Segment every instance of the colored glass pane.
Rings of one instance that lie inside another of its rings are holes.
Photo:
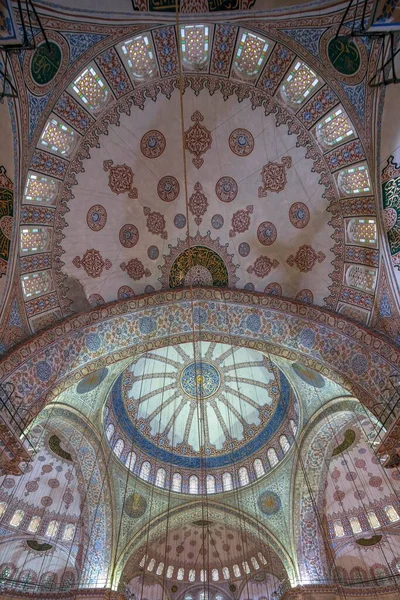
[[[255,459],[253,465],[254,463],[254,469],[257,479],[265,474],[265,470],[262,461],[259,459]]]
[[[161,468],[160,467],[157,471],[156,476],[155,485],[159,487],[164,487],[165,483],[166,476],[166,472],[165,469]]]
[[[150,475],[151,467],[150,463],[146,461],[142,463],[140,471],[140,477],[146,481],[148,481]]]
[[[222,570],[222,574],[223,572],[224,579],[228,580],[230,577],[229,568],[227,567],[223,567]]]
[[[349,221],[347,229],[348,233],[349,240],[352,242],[357,243],[368,245],[376,245],[377,239],[377,227],[375,218],[368,218],[365,217],[361,218],[354,218]]]
[[[206,480],[206,489],[207,493],[215,493],[216,489],[215,484],[215,477],[212,475],[207,475]]]
[[[289,101],[296,104],[302,104],[319,82],[319,80],[317,76],[308,66],[301,62],[297,62],[282,86],[282,91],[285,98]]]
[[[352,126],[347,117],[343,112],[341,108],[338,108],[322,121],[317,127],[317,136],[320,141],[329,146],[334,145],[352,136],[354,132],[353,131]]]
[[[349,518],[350,523],[353,533],[360,533],[362,530],[359,520],[357,517],[350,517],[350,520]]]
[[[30,299],[34,297],[45,293],[49,291],[51,286],[51,277],[49,271],[42,271],[40,272],[32,273],[25,275],[21,277],[23,291],[25,299]]]
[[[171,566],[168,566],[166,573],[166,577],[168,578],[172,578],[172,577],[174,570],[174,566],[170,565]]]
[[[194,582],[196,577],[196,573],[194,569],[190,569],[189,572],[188,578],[190,582]]]
[[[228,491],[233,489],[233,481],[232,476],[230,473],[226,472],[227,473],[224,473],[222,478],[223,482],[223,489],[224,491]]]
[[[39,85],[45,85],[51,81],[54,78],[58,71],[61,63],[61,56],[62,58],[61,50],[57,44],[51,41],[43,42],[33,53],[31,61],[31,75],[34,81]]]
[[[199,490],[199,482],[197,476],[193,475],[189,477],[189,493],[193,494],[197,494]]]
[[[283,436],[280,436],[280,444],[283,451],[285,454],[290,449],[290,445],[288,440],[286,436],[285,435],[281,435]]]
[[[7,503],[5,502],[1,502],[0,505],[0,519],[4,514],[5,512],[7,507]]]
[[[367,517],[370,527],[374,529],[380,528],[380,523],[375,512],[374,511],[370,511],[367,513]]]
[[[81,101],[91,110],[95,111],[104,106],[107,101],[110,92],[104,82],[94,68],[90,66],[84,70],[72,84],[72,89]]]
[[[247,31],[243,31],[237,49],[234,62],[235,69],[242,75],[249,77],[255,76],[260,70],[265,58],[268,47],[268,42],[263,38]]]
[[[164,567],[164,563],[162,562],[160,562],[157,568],[156,573],[158,575],[162,575],[162,574]]]
[[[370,293],[374,291],[376,282],[377,274],[377,270],[373,269],[360,265],[353,265],[346,271],[346,281],[349,286],[365,291]]]
[[[218,569],[214,568],[212,570],[212,580],[215,581],[219,581],[219,574]]]
[[[200,572],[200,581],[203,582],[207,581],[207,573],[205,569],[201,569]]]
[[[293,434],[295,436],[297,432],[297,426],[294,420],[290,419],[289,423]]]
[[[71,150],[75,141],[75,134],[72,128],[62,123],[54,118],[50,118],[48,121],[40,138],[40,145],[45,148],[50,150],[60,155],[67,155]]]
[[[133,471],[136,461],[136,454],[133,452],[129,452],[126,459],[126,465],[129,470]]]
[[[59,528],[59,524],[58,521],[54,520],[48,524],[45,535],[51,538],[57,537],[56,536]]]
[[[106,436],[109,441],[110,441],[114,433],[114,425],[110,423],[107,427],[106,430]]]
[[[250,572],[250,568],[247,561],[243,561],[242,564],[244,570],[246,574],[249,574]]]
[[[251,561],[254,569],[256,570],[260,568],[259,564],[256,558],[255,557],[251,557]]]
[[[263,565],[266,565],[267,563],[266,559],[262,553],[260,552],[258,552],[258,557],[260,561]]]
[[[391,522],[395,522],[399,520],[400,518],[398,513],[395,508],[391,505],[388,505],[384,507],[384,510],[387,516]]]
[[[239,484],[242,486],[248,485],[249,483],[249,477],[248,472],[246,467],[241,467],[238,472]]]
[[[123,451],[124,447],[124,443],[122,439],[118,439],[115,444],[114,447],[114,454],[118,457],[120,457]]]
[[[40,203],[53,204],[56,198],[58,190],[58,182],[50,177],[29,172],[25,189],[24,198],[24,203],[36,202]]]
[[[41,517],[39,516],[33,516],[27,528],[28,532],[32,533],[36,533],[39,527],[41,521]]]
[[[180,567],[178,570],[177,575],[177,580],[183,580],[184,576],[184,568]]]
[[[74,524],[67,524],[65,527],[63,535],[63,540],[68,541],[72,541],[74,538],[75,533],[75,529],[76,529]]]
[[[353,167],[343,170],[339,173],[338,182],[340,188],[344,194],[352,195],[362,193],[367,193],[371,191],[371,187],[369,175],[367,167],[364,165]]]
[[[24,511],[18,509],[18,510],[15,511],[10,521],[10,525],[14,527],[18,527],[21,523],[24,517]]]
[[[49,229],[41,227],[22,227],[20,231],[20,248],[23,255],[27,254],[43,252],[49,248],[50,236]]]
[[[334,532],[336,537],[343,537],[345,534],[345,532],[341,521],[339,520],[333,522]]]
[[[271,467],[274,467],[277,463],[278,465],[279,460],[276,453],[275,449],[271,448],[267,450],[267,453],[268,459],[270,463]]]
[[[209,53],[209,27],[206,25],[187,25],[181,27],[180,31],[182,58],[183,65],[193,68],[200,67],[207,62]]]
[[[173,476],[172,481],[172,490],[178,492],[180,492],[182,487],[182,477],[179,473],[175,473]]]
[[[239,566],[236,564],[234,564],[232,568],[235,577],[241,577],[241,572]]]
[[[145,79],[153,76],[156,70],[156,66],[155,57],[150,43],[150,39],[148,35],[144,34],[131,39],[122,44],[121,50],[128,66],[133,76],[138,79]]]
[[[155,559],[153,558],[151,558],[147,566],[147,570],[150,572],[153,571],[155,564]]]

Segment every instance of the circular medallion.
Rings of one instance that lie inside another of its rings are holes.
[[[223,177],[218,180],[215,188],[216,194],[219,200],[223,202],[232,202],[236,198],[238,191],[238,186],[236,182],[233,178],[229,177]]]
[[[159,157],[164,151],[166,146],[166,140],[163,134],[156,130],[151,130],[142,136],[140,146],[141,150],[144,156],[151,159]]]
[[[147,502],[144,497],[137,493],[133,493],[127,497],[124,504],[124,510],[126,514],[132,518],[137,518],[141,516],[145,513],[147,506]]]
[[[276,282],[272,282],[265,287],[264,292],[269,295],[275,295],[279,296],[282,295],[282,288],[280,284]]]
[[[274,515],[278,513],[281,507],[281,501],[279,497],[275,492],[269,491],[265,491],[259,496],[258,501],[258,505],[262,513],[268,516]]]
[[[127,248],[131,248],[135,246],[139,239],[139,234],[138,230],[135,225],[131,224],[125,224],[121,229],[119,233],[119,238],[121,245]]]
[[[223,215],[217,214],[211,218],[211,224],[214,229],[220,229],[222,228],[224,224],[224,220],[222,216]]]
[[[301,202],[297,202],[292,205],[289,210],[289,218],[292,225],[297,228],[304,228],[309,222],[310,217],[310,213],[308,208],[305,204]]]
[[[250,251],[250,247],[248,243],[247,242],[243,242],[239,244],[238,251],[241,257],[246,257],[249,255]]]
[[[151,260],[155,260],[158,259],[159,255],[159,250],[157,246],[152,245],[152,246],[149,247],[147,252],[148,256]]]
[[[193,398],[197,398],[199,397],[203,399],[210,397],[217,392],[220,386],[220,376],[218,371],[212,364],[202,361],[196,361],[185,367],[181,374],[180,382],[183,391],[189,396]]]
[[[93,205],[89,210],[87,214],[87,223],[90,229],[94,231],[100,231],[105,225],[107,221],[107,214],[106,210],[103,206],[99,205]]]
[[[271,222],[265,221],[259,225],[257,231],[257,235],[259,242],[263,245],[267,246],[272,245],[275,241],[277,237],[277,233],[276,228]]]
[[[298,363],[293,363],[292,367],[295,373],[306,383],[311,386],[315,388],[323,388],[325,384],[324,378],[317,372],[313,370]]]
[[[185,227],[186,223],[186,217],[182,214],[177,214],[174,218],[174,225],[179,229],[181,229]]]
[[[158,195],[162,201],[166,202],[170,202],[176,199],[180,192],[180,186],[178,181],[175,177],[171,176],[164,176],[159,182],[157,187],[157,191]]]
[[[340,73],[347,76],[351,76],[356,74],[360,67],[360,53],[357,46],[352,39],[346,36],[339,36],[331,39],[327,48],[329,60],[334,68]]]
[[[33,81],[39,85],[45,85],[53,79],[57,73],[60,67],[62,54],[60,48],[56,43],[49,41],[48,43],[44,42],[38,46],[32,56],[31,63],[31,74]]]
[[[236,129],[229,135],[229,146],[233,153],[239,156],[247,156],[253,151],[254,147],[254,139],[251,133],[245,129]]]
[[[118,300],[131,298],[135,296],[133,289],[129,286],[121,286],[118,291]]]

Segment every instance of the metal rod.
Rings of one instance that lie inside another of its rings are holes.
[[[340,23],[334,39],[337,39],[340,31],[346,18],[351,7],[353,3],[353,0],[350,0],[348,5],[347,6],[345,11],[344,12]]]

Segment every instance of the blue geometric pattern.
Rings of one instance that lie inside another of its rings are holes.
[[[70,64],[76,61],[79,56],[88,50],[90,47],[108,37],[107,35],[99,34],[79,33],[81,34],[69,33],[63,32],[63,35],[66,39],[69,45],[70,49]]]
[[[321,37],[326,30],[326,28],[320,28],[318,29],[312,28],[308,29],[299,29],[283,30],[284,33],[296,41],[300,44],[314,56],[319,58],[319,41]]]
[[[363,82],[357,85],[348,85],[341,83],[342,87],[346,93],[352,105],[355,109],[362,123],[364,123],[365,117],[365,83]]]
[[[44,96],[40,97],[34,96],[28,90],[27,92],[29,108],[29,140],[31,140],[38,122],[47,104],[51,94],[50,92]]]

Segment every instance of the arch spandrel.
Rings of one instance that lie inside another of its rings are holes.
[[[374,332],[325,310],[286,299],[267,297],[260,294],[207,288],[197,288],[192,292],[195,304],[207,317],[200,325],[194,324],[195,335],[200,339],[223,342],[250,347],[304,364],[338,383],[357,397],[377,416],[385,391],[384,381],[399,374],[400,350]],[[89,373],[125,358],[171,344],[179,344],[192,339],[191,300],[190,290],[155,293],[132,300],[115,302],[68,319],[17,347],[0,362],[0,375],[2,382],[12,382],[20,399],[21,404],[30,408],[30,420],[63,390]]]

